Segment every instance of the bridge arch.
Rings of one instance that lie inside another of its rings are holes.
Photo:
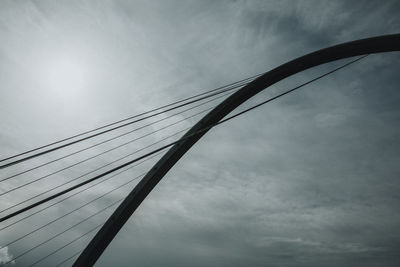
[[[212,110],[195,125],[157,162],[118,207],[91,241],[75,262],[73,266],[85,267],[94,265],[97,260],[111,241],[141,203],[164,176],[189,149],[214,125],[224,118],[228,114],[250,98],[272,85],[292,75],[307,69],[326,63],[345,58],[368,54],[396,51],[400,51],[400,34],[393,34],[358,40],[337,45],[322,49],[300,57],[286,63],[266,73],[234,93]]]

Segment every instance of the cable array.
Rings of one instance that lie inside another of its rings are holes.
[[[154,115],[166,114],[168,111],[187,106],[188,108],[133,129],[96,143],[68,154],[12,175],[1,179],[0,182],[3,182],[34,170],[48,165],[92,148],[106,143],[135,132],[139,130],[144,129],[161,122],[178,116],[184,113],[195,109],[229,95],[236,89],[248,83],[251,80],[248,78],[236,83],[219,88],[224,90],[212,90],[213,94],[197,94],[203,96],[200,98],[190,97],[183,100],[191,99],[190,103],[184,103],[176,107],[161,111]],[[144,162],[161,154],[161,151],[148,157],[144,157],[135,164],[130,166],[126,165],[124,170],[109,175],[105,178],[61,199],[20,218],[13,222],[0,228],[1,231],[22,222],[28,218],[40,213],[65,201],[128,170]],[[124,159],[170,138],[187,130],[189,128],[185,128],[137,150],[88,172],[50,189],[4,209],[0,213],[27,202],[37,197],[61,187],[78,179],[83,178],[99,170]],[[125,186],[142,176],[134,178],[107,192],[54,219],[3,245],[4,246],[9,246],[52,224],[92,203],[110,193]],[[212,106],[173,122],[169,124],[123,143],[83,160],[83,162],[87,161],[114,150],[159,132],[195,117],[212,109],[215,106]],[[37,178],[1,193],[0,196],[6,195],[12,192],[67,169],[82,163],[82,159],[81,161],[60,169],[41,177]],[[18,259],[44,243],[34,247],[13,258],[13,260]],[[17,160],[11,164],[6,164],[1,167],[6,168],[21,162]],[[9,214],[0,220],[4,221],[15,216]],[[135,123],[144,119],[141,118],[129,124]],[[46,153],[38,153],[35,157],[43,155]],[[31,151],[20,153],[20,155],[26,154]],[[123,128],[119,126],[112,130]],[[147,116],[147,120],[154,116]],[[49,147],[53,143],[42,147]],[[17,157],[17,156],[5,159],[1,161]],[[127,122],[123,127],[128,126]],[[34,158],[29,155],[29,159]],[[25,206],[24,210],[28,210]],[[53,236],[51,239],[57,238]],[[182,100],[177,102],[184,102]]]

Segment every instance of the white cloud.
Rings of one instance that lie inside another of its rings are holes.
[[[9,253],[8,247],[1,247],[0,250],[0,263],[3,264],[9,262],[13,258],[11,253]],[[16,262],[14,260],[10,262],[13,264]]]

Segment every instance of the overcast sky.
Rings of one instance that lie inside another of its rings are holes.
[[[369,56],[361,61],[287,96],[213,129],[192,148],[165,177],[130,219],[99,260],[96,266],[399,266],[400,258],[400,123],[400,57],[397,52]],[[171,102],[269,70],[299,56],[332,45],[357,39],[400,32],[400,1],[205,1],[2,1],[0,6],[0,154],[2,158]],[[200,115],[160,133],[22,189],[0,197],[0,205],[2,209],[95,168],[193,124]],[[55,207],[0,232],[0,247],[11,241],[149,169],[156,162],[155,158]],[[0,250],[0,263],[20,254],[125,195],[135,183],[100,200],[32,235]],[[220,99],[124,138],[0,184],[2,192],[101,151],[217,104]],[[105,220],[110,214],[110,209],[15,261],[14,266],[27,266]],[[240,110],[308,80],[349,60],[344,60],[309,70],[289,78],[251,99]],[[52,266],[85,247],[91,234],[43,261],[37,266]],[[89,142],[1,171],[2,178],[88,145]],[[71,259],[64,266],[73,264]]]

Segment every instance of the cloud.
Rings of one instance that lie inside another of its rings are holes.
[[[9,262],[11,259],[12,261],[11,262],[13,265],[15,262],[16,261],[12,260],[12,259],[13,257],[11,253],[10,254],[8,247],[1,247],[0,250],[0,264],[3,263]]]

